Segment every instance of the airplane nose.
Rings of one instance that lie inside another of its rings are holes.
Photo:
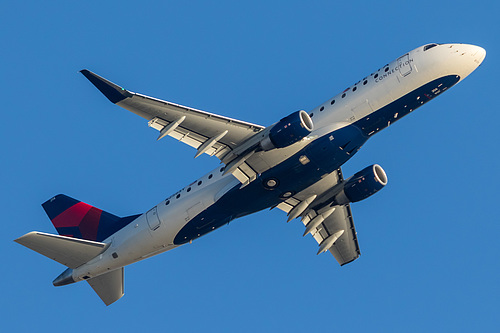
[[[462,80],[478,68],[485,58],[486,52],[483,48],[475,45],[467,44],[450,44],[448,48],[451,52],[450,64]]]
[[[472,46],[476,49],[474,50],[476,51],[472,52],[474,59],[475,57],[474,61],[477,63],[478,67],[483,61],[485,59],[486,53],[485,49],[481,47],[477,46]]]
[[[463,49],[463,51],[462,55],[463,55],[467,58],[472,58],[476,66],[476,67],[480,65],[484,59],[486,55],[486,53],[485,49],[479,46],[467,44],[464,44],[460,45],[459,49]]]

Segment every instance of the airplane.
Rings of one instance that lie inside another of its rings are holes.
[[[170,136],[196,149],[195,157],[205,154],[217,157],[221,165],[170,196],[143,214],[120,217],[60,193],[42,204],[59,235],[35,231],[25,234],[15,241],[66,266],[66,270],[53,280],[54,287],[86,280],[107,306],[124,296],[124,266],[176,248],[192,241],[238,218],[269,208],[276,208],[285,212],[289,221],[299,217],[305,227],[303,236],[310,235],[318,242],[318,254],[329,251],[341,266],[351,262],[361,255],[351,210],[350,203],[361,201],[381,190],[389,180],[381,165],[373,164],[345,179],[340,167],[354,156],[369,138],[460,82],[477,68],[485,58],[486,52],[482,47],[465,44],[440,44],[432,43],[417,48],[399,57],[308,112],[299,110],[266,127],[191,108],[129,91],[86,69],[80,71],[108,100],[146,119],[149,126],[160,132],[157,140]]]

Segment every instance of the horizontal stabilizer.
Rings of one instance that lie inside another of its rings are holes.
[[[87,280],[89,284],[107,306],[113,303],[119,299],[124,295],[124,267],[110,272]]]
[[[28,233],[15,240],[16,242],[33,250],[70,268],[75,268],[87,262],[101,253],[106,249],[107,244],[103,243],[79,239],[63,236],[33,231],[33,232]]]

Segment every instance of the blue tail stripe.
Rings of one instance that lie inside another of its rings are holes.
[[[127,225],[141,215],[139,214],[121,218],[117,218],[117,217],[104,211],[102,213],[97,235],[97,241],[101,242],[113,234]]]

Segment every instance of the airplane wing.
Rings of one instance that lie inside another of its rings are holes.
[[[320,245],[331,236],[341,230],[345,231],[335,242],[329,250],[339,263],[340,265],[344,265],[353,261],[359,257],[360,251],[351,211],[350,204],[341,206],[337,206],[335,211],[328,217],[316,228],[312,232],[313,237]]]
[[[335,239],[333,245],[328,249],[339,263],[340,265],[344,265],[353,261],[359,257],[360,251],[350,205],[334,206],[335,210],[331,213],[317,226],[313,228],[310,232],[320,247],[319,255],[322,246],[330,240]],[[289,214],[293,208],[297,206],[312,195],[319,195],[344,180],[340,168],[314,185],[281,203],[276,207]],[[305,211],[303,215],[303,222],[306,227],[314,218],[327,211],[331,211],[331,207],[327,206],[318,210],[312,209]]]
[[[196,157],[204,153],[217,156],[221,160],[235,147],[258,132],[265,128],[262,126],[253,124],[195,109],[129,91],[113,83],[90,71],[85,69],[80,72],[112,102],[148,120],[148,125],[160,132],[158,140],[168,135],[197,149]]]

